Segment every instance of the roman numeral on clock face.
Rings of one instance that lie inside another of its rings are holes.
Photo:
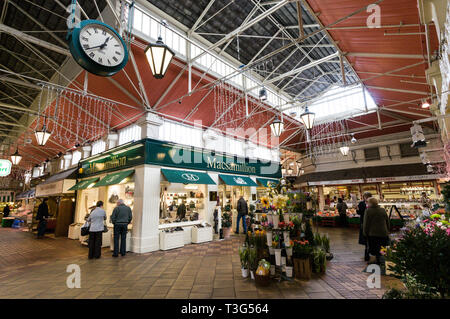
[[[89,45],[87,44],[83,44],[83,48],[86,49],[90,48],[89,47]]]
[[[82,37],[80,38],[84,41],[88,41],[88,38],[84,37]]]
[[[100,63],[102,63],[102,58],[100,56],[98,59],[99,64]]]
[[[117,51],[115,51],[115,54],[120,55],[121,55],[121,53]]]
[[[97,35],[98,31],[95,27],[94,29],[94,33],[96,33]]]
[[[106,35],[106,31],[104,29],[102,32],[102,35]]]
[[[116,62],[119,60],[114,56],[112,59]]]
[[[92,52],[88,55],[92,58],[96,57],[94,56],[96,55]]]

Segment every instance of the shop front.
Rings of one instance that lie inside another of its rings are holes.
[[[41,183],[36,186],[35,196],[36,198],[34,205],[32,223],[31,229],[37,229],[37,225],[36,216],[38,207],[42,202],[44,198],[48,199],[47,203],[50,217],[47,223],[47,231],[54,232],[54,236],[67,236],[70,224],[73,222],[75,205],[74,191],[69,189],[75,184],[76,169],[74,168],[51,176]]]
[[[174,248],[192,242],[198,242],[193,234],[199,230],[211,233],[207,238],[212,238],[212,229],[214,222],[214,211],[220,205],[224,211],[227,204],[234,210],[241,194],[249,201],[256,197],[257,177],[276,179],[281,176],[279,163],[264,163],[255,159],[241,158],[220,154],[202,149],[165,142],[147,138],[139,141],[120,146],[81,161],[79,165],[79,182],[72,188],[77,191],[77,204],[75,221],[81,225],[90,208],[98,199],[105,202],[108,220],[117,199],[121,198],[133,209],[133,220],[130,226],[131,240],[130,250],[139,253]],[[170,234],[179,241],[175,244],[166,240]],[[114,179],[114,174],[122,174]]]

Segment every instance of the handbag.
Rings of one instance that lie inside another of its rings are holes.
[[[87,221],[81,228],[80,231],[81,236],[85,236],[89,235],[89,231],[90,225]]]
[[[103,233],[107,233],[109,230],[106,224],[104,224],[104,226]]]

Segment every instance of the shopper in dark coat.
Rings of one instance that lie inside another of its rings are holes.
[[[123,199],[119,199],[117,202],[117,206],[114,209],[110,218],[111,222],[114,226],[113,233],[114,239],[114,250],[113,257],[118,257],[119,249],[119,237],[120,239],[120,252],[123,257],[126,253],[126,240],[128,229],[128,225],[132,219],[132,213],[131,208],[125,205]]]
[[[346,227],[348,226],[347,217],[347,209],[348,209],[347,205],[343,200],[342,198],[338,198],[338,203],[336,207],[339,213],[340,219],[340,224],[342,227]]]
[[[10,208],[8,204],[4,207],[3,213],[3,217],[9,217],[10,212]]]
[[[39,239],[43,238],[46,230],[47,223],[47,219],[49,216],[47,201],[49,199],[45,198],[44,198],[42,203],[38,206],[38,211],[36,216],[36,220],[39,221],[37,229],[37,238]]]
[[[379,264],[380,262],[380,251],[382,246],[387,246],[389,242],[389,218],[384,208],[381,208],[378,204],[378,200],[375,198],[371,198],[368,200],[369,206],[365,212],[363,227],[363,234],[368,238],[369,250],[369,254],[376,256],[376,263]]]
[[[357,213],[360,217],[360,227],[359,240],[359,244],[364,245],[365,247],[364,256],[364,260],[367,261],[370,259],[367,240],[364,235],[363,232],[363,228],[364,216],[367,206],[367,200],[373,196],[370,192],[365,192],[363,195],[363,200],[358,204]]]
[[[240,219],[242,219],[243,226],[244,230],[244,234],[246,234],[247,230],[246,221],[246,216],[248,213],[248,206],[246,201],[241,194],[239,201],[238,199],[237,208],[238,213],[237,220],[236,233],[239,234],[239,227]]]

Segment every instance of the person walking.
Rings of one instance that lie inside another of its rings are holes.
[[[8,204],[6,204],[6,206],[4,208],[3,213],[3,217],[9,217],[10,212],[10,208]]]
[[[101,257],[102,240],[104,228],[104,222],[106,219],[106,213],[103,207],[103,202],[99,200],[96,204],[96,208],[92,211],[86,221],[89,223],[89,243],[88,241],[89,253],[88,258],[91,259],[95,258],[97,259]]]
[[[242,220],[244,230],[244,234],[246,234],[247,230],[246,221],[246,216],[248,213],[248,206],[246,201],[241,194],[239,201],[238,199],[237,208],[238,214],[237,219],[236,234],[239,234],[239,225],[241,218]]]
[[[381,254],[380,251],[382,246],[387,246],[389,243],[389,219],[387,214],[384,208],[380,207],[377,199],[372,197],[368,199],[368,207],[365,212],[364,216],[363,231],[364,236],[368,239],[369,253],[372,255],[376,256],[376,264],[380,264],[380,258]]]
[[[342,198],[338,198],[338,203],[336,207],[339,213],[340,219],[340,223],[341,227],[346,227],[348,226],[347,219],[347,209],[348,209],[347,205],[343,200]]]
[[[370,257],[368,249],[368,245],[367,240],[363,233],[363,229],[364,215],[367,208],[367,200],[373,196],[370,192],[364,192],[362,201],[358,204],[357,213],[360,217],[360,230],[358,243],[365,246],[364,256],[364,260],[367,261],[371,258]]]
[[[36,215],[36,219],[39,223],[38,222],[37,233],[37,238],[41,240],[44,236],[46,229],[47,223],[47,219],[49,216],[47,201],[49,199],[45,198],[44,198],[42,202],[38,207],[38,211]]]
[[[114,248],[113,257],[118,257],[119,251],[119,236],[120,238],[120,254],[125,257],[126,251],[126,240],[128,228],[128,224],[132,221],[132,212],[130,208],[124,204],[123,198],[117,201],[117,205],[114,209],[110,218],[111,223],[114,225],[113,233],[114,231]]]

